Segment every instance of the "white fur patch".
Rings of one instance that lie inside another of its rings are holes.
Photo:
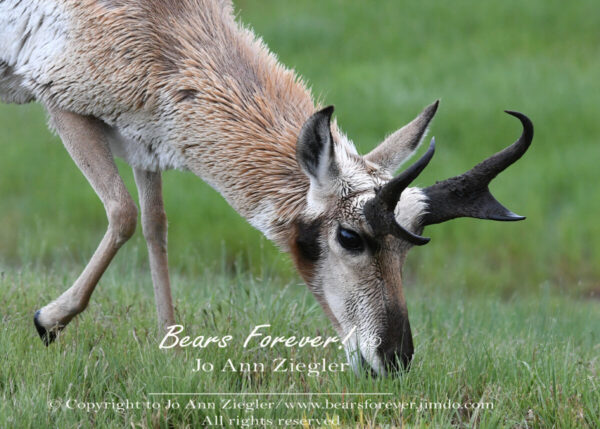
[[[327,191],[317,184],[317,182],[310,178],[310,184],[306,199],[307,201],[305,212],[309,217],[317,217],[322,214],[325,210],[327,206],[327,200],[332,196],[332,192],[328,189]]]
[[[338,179],[338,191],[342,197],[348,189],[348,184],[351,184],[353,193],[365,191],[374,188],[373,176],[366,173],[362,159],[358,155],[354,144],[343,135],[337,141],[335,148],[336,161],[342,176]]]
[[[397,223],[406,229],[414,232],[419,226],[421,217],[424,215],[427,209],[427,198],[420,188],[416,188],[408,188],[403,191],[400,199],[395,209],[395,216]]]
[[[10,69],[12,77],[0,76],[0,94],[6,101],[15,102],[29,101],[35,89],[52,81],[49,72],[55,62],[55,58],[64,52],[67,38],[67,16],[59,3],[49,0],[31,0],[27,1],[13,0],[3,0],[0,5],[0,61],[4,69],[0,73],[6,73]]]
[[[123,159],[131,166],[149,171],[159,171],[173,169],[186,170],[187,168],[184,158],[176,148],[163,142],[170,140],[163,133],[163,128],[158,120],[142,110],[133,112],[126,112],[119,116],[119,124],[106,127],[106,135],[113,154]]]
[[[249,223],[255,228],[260,231],[270,240],[274,240],[275,236],[272,230],[272,223],[277,217],[275,205],[270,200],[266,200],[253,210],[251,215],[248,218]]]

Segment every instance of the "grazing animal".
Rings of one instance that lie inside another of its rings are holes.
[[[121,246],[135,233],[138,211],[115,166],[114,157],[121,157],[132,167],[139,192],[142,227],[147,244],[159,322],[164,327],[175,324],[167,262],[167,222],[162,199],[161,172],[170,169],[188,170],[210,184],[246,219],[283,250],[290,253],[299,272],[340,335],[349,338],[345,349],[355,370],[364,366],[381,375],[408,366],[413,354],[413,343],[402,285],[401,268],[409,248],[429,241],[420,235],[425,226],[462,216],[508,221],[522,219],[499,204],[488,191],[488,182],[524,154],[533,137],[532,123],[522,114],[510,111],[525,127],[522,136],[512,145],[465,173],[425,188],[407,187],[433,157],[434,145],[416,163],[394,178],[393,173],[417,148],[439,105],[433,104],[363,157],[332,119],[333,107],[318,107],[303,82],[281,64],[254,33],[236,21],[229,0],[3,0],[0,4],[0,98],[9,103],[41,102],[49,114],[50,124],[105,206],[109,228],[83,272],[64,293],[34,314],[35,327],[46,346],[86,306],[101,276]]]

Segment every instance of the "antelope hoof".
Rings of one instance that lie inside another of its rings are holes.
[[[35,314],[33,319],[35,327],[41,339],[45,346],[49,346],[57,337],[57,333],[63,329],[63,326],[57,326],[49,330],[47,329],[40,323],[39,319],[40,313],[39,309]]]

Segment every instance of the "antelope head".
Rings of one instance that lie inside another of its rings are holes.
[[[301,274],[334,325],[340,337],[345,339],[346,354],[356,373],[365,368],[381,375],[408,368],[414,352],[412,336],[402,284],[402,267],[408,251],[413,247],[426,244],[430,239],[421,236],[424,227],[459,217],[470,217],[503,221],[515,221],[525,219],[504,208],[488,191],[489,182],[524,154],[533,139],[533,125],[526,116],[518,112],[506,111],[521,121],[523,132],[516,142],[461,175],[439,182],[426,188],[408,187],[427,165],[434,154],[435,146],[433,139],[427,151],[420,159],[397,176],[391,176],[402,162],[416,150],[439,105],[436,101],[408,124],[391,135],[369,154],[360,157],[345,137],[336,131],[332,134],[330,121],[333,110],[331,106],[312,115],[303,126],[298,139],[296,151],[297,161],[310,181],[305,212],[295,224],[290,246],[294,260]]]

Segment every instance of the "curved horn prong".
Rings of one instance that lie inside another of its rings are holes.
[[[488,185],[497,175],[522,157],[529,147],[532,141],[534,132],[532,124],[528,117],[521,113],[512,111],[505,112],[516,117],[522,122],[523,130],[521,136],[513,144],[478,164],[470,170],[463,174],[437,183],[422,190],[428,198],[429,209],[422,219],[423,226],[439,223],[458,217],[470,217],[502,221],[518,221],[526,218],[515,214],[504,207],[489,192]]]
[[[529,118],[520,112],[506,110],[505,112],[512,116],[516,117],[521,121],[523,128],[522,133],[518,140],[508,147],[485,160],[461,176],[470,175],[488,184],[501,172],[518,160],[528,150],[533,138],[533,126]]]
[[[398,224],[394,216],[392,216],[393,223],[390,222],[391,227],[390,234],[398,238],[404,239],[414,245],[418,245],[419,246],[427,244],[431,239],[428,237],[424,237],[413,233],[407,230]]]
[[[373,199],[366,202],[364,208],[365,217],[376,235],[382,236],[388,234],[392,235],[416,245],[423,245],[429,242],[430,238],[422,237],[407,230],[397,223],[395,216],[395,209],[403,190],[420,174],[430,161],[434,154],[435,150],[435,140],[432,139],[429,149],[421,158],[408,168],[381,188]]]
[[[432,138],[430,145],[426,153],[417,161],[381,188],[377,195],[387,206],[389,208],[394,210],[400,198],[401,192],[410,185],[429,163],[433,156],[435,151],[435,138]]]

